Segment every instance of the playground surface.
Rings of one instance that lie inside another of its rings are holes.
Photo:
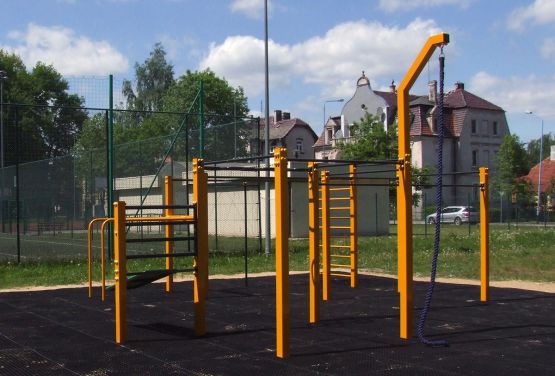
[[[491,302],[479,303],[479,286],[439,283],[436,287],[426,331],[431,338],[449,340],[450,347],[431,348],[421,345],[417,340],[403,341],[398,338],[398,297],[395,279],[360,275],[358,288],[351,290],[346,279],[333,279],[332,299],[321,304],[321,321],[314,326],[308,325],[308,274],[291,275],[291,356],[283,361],[275,357],[275,286],[273,277],[250,277],[247,288],[242,279],[211,279],[207,304],[207,336],[195,339],[193,332],[193,284],[189,281],[176,283],[174,293],[163,293],[163,284],[155,284],[129,291],[129,341],[121,346],[114,343],[113,293],[108,293],[106,302],[102,304],[98,288],[92,300],[88,298],[86,288],[73,288],[39,291],[5,292],[0,294],[0,375],[157,375],[375,375],[465,375],[518,374],[555,375],[555,294],[506,288],[491,288]],[[415,282],[415,305],[421,307],[427,283]]]

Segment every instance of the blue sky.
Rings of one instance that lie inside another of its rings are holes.
[[[399,83],[428,35],[442,31],[450,33],[452,43],[446,47],[446,90],[450,90],[456,81],[464,81],[466,89],[506,109],[510,128],[525,141],[539,137],[541,119],[545,119],[545,132],[555,132],[555,0],[329,0],[309,1],[270,0],[270,109],[281,109],[305,120],[319,133],[322,127],[324,101],[336,98],[349,99],[362,69],[370,77],[373,89],[386,90],[392,80]],[[2,0],[0,16],[0,47],[20,54],[29,68],[39,60],[51,64],[66,76],[104,76],[112,72],[117,78],[132,78],[134,62],[143,62],[156,42],[162,41],[178,76],[186,71],[209,67],[232,84],[244,87],[254,114],[259,114],[264,93],[263,58],[263,0]],[[413,90],[416,95],[425,93],[428,79],[437,79],[437,54],[422,74]],[[327,115],[339,114],[341,103],[327,103]],[[525,110],[532,110],[535,115],[524,115]]]

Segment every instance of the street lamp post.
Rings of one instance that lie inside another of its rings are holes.
[[[334,99],[326,100],[324,101],[323,110],[323,122],[325,128],[326,122],[326,105],[327,103],[336,102],[344,102],[344,99],[342,98],[340,99]]]
[[[543,149],[543,138],[544,120],[540,117],[541,123],[541,130],[540,147],[539,164],[538,177],[538,181],[537,196],[538,194],[536,213],[538,223],[541,210],[541,181],[542,171]],[[534,113],[531,111],[527,111],[524,113],[531,115]]]
[[[2,229],[3,231],[4,223],[3,206],[4,196],[4,165],[5,167],[4,158],[5,151],[4,146],[4,133],[3,110],[4,103],[3,96],[3,91],[4,81],[8,79],[6,71],[0,70],[0,167],[1,171],[0,194],[0,218]]]

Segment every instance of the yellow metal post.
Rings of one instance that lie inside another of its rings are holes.
[[[351,287],[354,288],[358,286],[358,264],[357,231],[357,202],[356,195],[357,197],[356,178],[356,166],[352,163],[349,167],[349,175],[350,179],[349,190],[349,198],[350,208],[349,212],[350,222],[350,257],[351,263],[350,267],[351,281]]]
[[[330,298],[330,289],[331,285],[330,277],[331,270],[330,261],[330,224],[329,193],[330,195],[329,186],[329,172],[324,170],[325,171],[321,171],[321,232],[322,258],[322,288],[323,300],[326,301]]]
[[[398,252],[398,288],[400,295],[400,338],[408,339],[412,336],[413,320],[413,260],[412,237],[412,190],[410,161],[411,163],[410,138],[409,102],[409,91],[437,47],[449,43],[449,34],[441,33],[430,37],[411,66],[398,88],[398,155],[401,165],[397,173],[399,184],[397,191]]]
[[[194,297],[195,319],[195,334],[198,336],[204,335],[206,331],[205,314],[205,303],[207,295],[208,285],[208,218],[207,175],[203,168],[203,159],[193,159],[193,201],[196,206],[196,225],[195,234],[197,247],[196,252],[197,254],[194,259],[195,272],[194,273]]]
[[[125,342],[127,338],[127,287],[126,254],[125,202],[119,201],[114,203],[114,268],[115,290],[115,303],[116,343],[120,344]]]
[[[276,228],[276,248],[275,252],[276,272],[276,355],[280,358],[284,358],[289,356],[290,346],[290,319],[289,296],[289,259],[288,248],[289,226],[289,207],[288,168],[287,153],[285,148],[279,148],[274,151],[275,208]]]
[[[110,223],[114,222],[114,218],[108,218],[103,221],[101,225],[101,281],[101,300],[104,301],[105,299],[105,263],[105,229],[107,224]]]
[[[482,167],[480,169],[480,247],[481,269],[480,273],[481,277],[481,301],[485,302],[489,300],[489,219],[488,215],[489,207],[488,193],[489,189],[489,173],[488,168]]]
[[[309,303],[310,307],[309,318],[309,322],[313,324],[319,320],[319,307],[321,298],[320,291],[320,276],[319,245],[320,243],[319,238],[320,234],[319,227],[319,183],[318,173],[315,163],[309,161],[308,166],[309,170],[308,177],[308,191],[309,213]]]
[[[171,176],[165,176],[165,185],[164,183],[165,191],[165,205],[173,205],[173,180]],[[165,235],[166,239],[170,239],[173,238],[174,231],[173,230],[173,225],[169,224],[165,224]],[[171,292],[173,288],[173,275],[170,273],[167,277],[165,287],[166,292]],[[173,241],[165,240],[165,253],[169,255],[173,254]],[[166,257],[166,270],[173,270],[173,257]],[[173,215],[173,208],[165,208],[165,215],[169,216]]]

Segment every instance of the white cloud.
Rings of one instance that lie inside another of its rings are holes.
[[[372,80],[386,79],[388,82],[394,77],[404,73],[429,35],[440,32],[434,20],[416,19],[405,27],[389,27],[377,22],[362,21],[342,23],[329,30],[324,36],[312,38],[294,45],[269,42],[270,82],[273,87],[292,87],[298,82],[320,85],[326,95],[338,95],[345,96],[351,94],[354,82],[363,69]],[[262,92],[264,85],[264,41],[251,36],[231,36],[220,44],[212,44],[206,56],[200,64],[201,69],[209,67],[218,74],[223,76],[234,85],[242,85],[249,95],[256,95]]]
[[[473,0],[380,0],[379,7],[383,10],[389,12],[406,11],[421,8],[433,7],[447,5],[456,5],[462,8],[468,7]]]
[[[526,7],[517,8],[512,11],[507,21],[507,25],[510,30],[522,31],[526,23],[531,22],[537,24],[545,24],[555,22],[555,1],[551,0],[535,0],[534,3]]]
[[[541,48],[541,53],[544,58],[550,60],[555,61],[555,38],[548,38],[544,40],[544,41]]]
[[[539,77],[532,75],[525,77],[521,77],[515,76],[507,78],[496,76],[483,71],[478,73],[471,79],[469,90],[484,98],[500,106],[508,112],[516,114],[521,114],[528,110],[532,110],[539,116],[543,118],[555,118],[555,107],[552,106],[553,97],[555,96],[555,76],[547,77]]]
[[[230,5],[231,12],[244,13],[247,17],[255,19],[262,19],[264,14],[264,0],[233,0]],[[271,8],[271,4],[269,0],[268,5],[269,11]]]
[[[18,54],[29,68],[40,62],[53,65],[57,71],[64,75],[81,75],[85,74],[96,75],[105,75],[111,73],[118,73],[126,71],[129,67],[129,62],[125,57],[106,41],[96,41],[83,36],[76,35],[73,30],[58,26],[48,27],[30,23],[25,32],[13,31],[8,34],[8,38],[12,40],[14,44],[1,46],[6,50]]]

